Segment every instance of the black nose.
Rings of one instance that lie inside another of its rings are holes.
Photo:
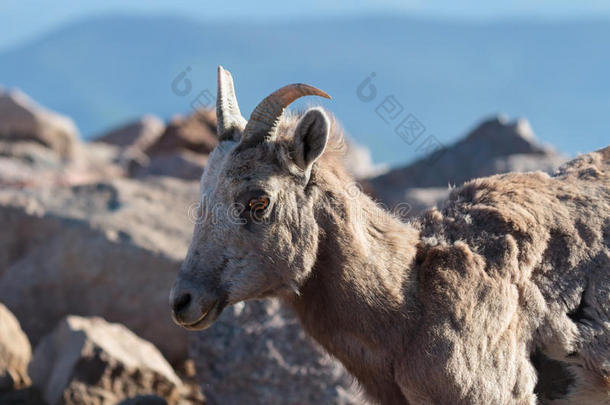
[[[188,307],[190,303],[192,298],[190,293],[185,293],[181,295],[180,295],[174,299],[172,306],[172,308],[175,314],[177,314],[181,312]]]

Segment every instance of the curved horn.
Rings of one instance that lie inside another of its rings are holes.
[[[252,141],[256,142],[271,139],[274,135],[278,124],[285,108],[298,98],[309,95],[315,95],[330,99],[331,97],[323,91],[312,86],[305,84],[298,83],[285,86],[277,90],[268,96],[258,104],[252,113],[244,131],[244,135],[242,140]]]
[[[220,141],[229,140],[233,140],[235,135],[235,129],[243,131],[247,121],[242,117],[235,94],[234,88],[233,79],[229,71],[225,70],[222,66],[219,65],[217,78],[218,84],[216,105],[217,119],[217,128]]]

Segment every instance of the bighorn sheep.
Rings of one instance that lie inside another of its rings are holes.
[[[473,180],[454,190],[441,210],[433,209],[408,224],[400,222],[365,195],[345,191],[352,181],[342,166],[337,140],[339,132],[328,112],[314,107],[299,115],[283,114],[286,106],[303,95],[327,96],[324,92],[302,83],[283,87],[264,99],[246,122],[239,110],[230,73],[219,66],[217,110],[221,143],[211,155],[201,181],[200,219],[195,227],[192,242],[170,296],[175,322],[195,331],[211,326],[225,306],[249,299],[276,296],[295,310],[306,331],[352,373],[372,400],[384,404],[534,404],[536,399],[577,404],[610,403],[610,147],[578,158],[552,176],[542,173],[508,174]],[[566,379],[559,382],[542,370],[551,361]]]

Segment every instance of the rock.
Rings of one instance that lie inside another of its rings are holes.
[[[51,171],[47,171],[39,170],[26,162],[16,159],[0,157],[0,187],[5,187],[9,186],[14,187],[23,187],[30,186],[41,183],[53,183],[56,179],[55,173]]]
[[[148,159],[144,165],[137,165],[133,164],[129,167],[130,177],[143,177],[152,175],[159,176],[165,176],[174,177],[186,180],[198,180],[200,179],[207,161],[207,155],[199,154],[186,150],[180,150],[172,153],[156,155]]]
[[[340,364],[333,360],[308,338],[292,314],[281,308],[279,302],[271,300],[249,302],[227,308],[213,326],[204,331],[191,335],[190,353],[196,364],[197,375],[209,404],[341,404],[362,403],[350,390],[351,380]]]
[[[106,143],[121,147],[135,147],[140,150],[144,150],[157,141],[164,131],[165,126],[162,120],[155,116],[151,115],[145,115],[134,121],[119,127],[95,139],[94,142],[99,142]]]
[[[536,139],[527,120],[521,119],[510,123],[505,117],[497,117],[483,122],[463,139],[452,145],[444,148],[430,156],[425,157],[405,167],[392,170],[385,174],[366,181],[363,188],[392,209],[398,205],[405,202],[417,207],[421,201],[407,199],[409,188],[436,188],[435,195],[439,195],[437,190],[454,184],[458,186],[471,179],[507,172],[540,170],[552,172],[568,159],[547,146],[540,144]],[[414,209],[411,214],[419,212]]]
[[[125,150],[122,157],[123,165],[130,177],[163,176],[175,177],[187,180],[199,180],[207,161],[207,157],[218,143],[216,132],[216,118],[214,110],[200,110],[187,117],[178,116],[173,118],[163,133],[153,142],[145,148],[137,148],[131,147]]]
[[[120,160],[122,151],[119,147],[108,144],[93,142],[95,143],[84,143],[79,149],[79,153],[67,164],[58,175],[58,183],[67,185],[99,182],[125,176],[125,171],[121,164]]]
[[[68,316],[60,322],[52,332],[43,338],[36,348],[29,369],[34,386],[42,392],[45,399],[50,405],[88,404],[113,405],[122,400],[136,395],[155,394],[173,404],[178,399],[181,382],[169,364],[152,344],[138,337],[122,325],[108,323],[100,318],[86,318],[75,316]]]
[[[98,143],[78,144],[70,160],[61,159],[55,152],[40,144],[31,141],[27,142],[14,142],[0,141],[0,185],[25,185],[29,187],[44,185],[74,184],[98,181],[125,176],[125,171],[120,164],[120,152],[119,148],[108,144]]]
[[[30,165],[33,169],[46,170],[59,170],[64,163],[58,154],[54,151],[34,141],[18,142],[0,141],[0,155],[2,158],[13,159]]]
[[[19,91],[3,92],[0,88],[0,185],[31,187],[42,185],[77,183],[96,181],[124,175],[124,171],[119,164],[119,149],[110,145],[85,143],[78,142],[78,131],[71,120],[56,113],[47,111]]]
[[[29,340],[21,328],[19,322],[15,317],[4,305],[0,303],[0,392],[4,392],[19,389],[28,386],[30,382],[27,371],[27,368],[31,358],[31,348]]]
[[[218,139],[216,133],[216,120],[215,111],[211,110],[200,110],[187,117],[183,117],[179,116],[172,119],[163,133],[153,144],[148,147],[145,151],[149,156],[164,154],[186,149],[196,153],[207,155],[213,150],[218,143]]]
[[[45,187],[96,182],[124,176],[125,172],[118,162],[119,152],[117,148],[110,145],[101,144],[88,144],[78,148],[79,152],[68,162],[59,160],[53,152],[36,143],[15,143],[11,144],[0,142],[0,185],[31,187]]]
[[[165,178],[152,178],[144,181],[125,179],[68,187],[52,186],[26,189],[6,187],[0,188],[0,262],[0,296],[6,305],[22,322],[22,326],[34,345],[66,315],[101,316],[110,321],[124,324],[140,336],[156,344],[171,362],[186,359],[187,347],[186,332],[172,323],[168,303],[168,294],[191,238],[193,224],[189,216],[198,199],[198,183]]]
[[[79,136],[78,131],[72,120],[55,112],[50,111],[37,104],[25,94],[17,90],[7,92],[0,89],[0,140],[4,141],[25,142],[36,142],[55,151],[62,159],[71,157]]]

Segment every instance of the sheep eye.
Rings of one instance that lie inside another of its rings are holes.
[[[268,197],[259,197],[251,199],[248,203],[249,210],[255,212],[259,212],[265,210],[269,205],[270,201]]]

